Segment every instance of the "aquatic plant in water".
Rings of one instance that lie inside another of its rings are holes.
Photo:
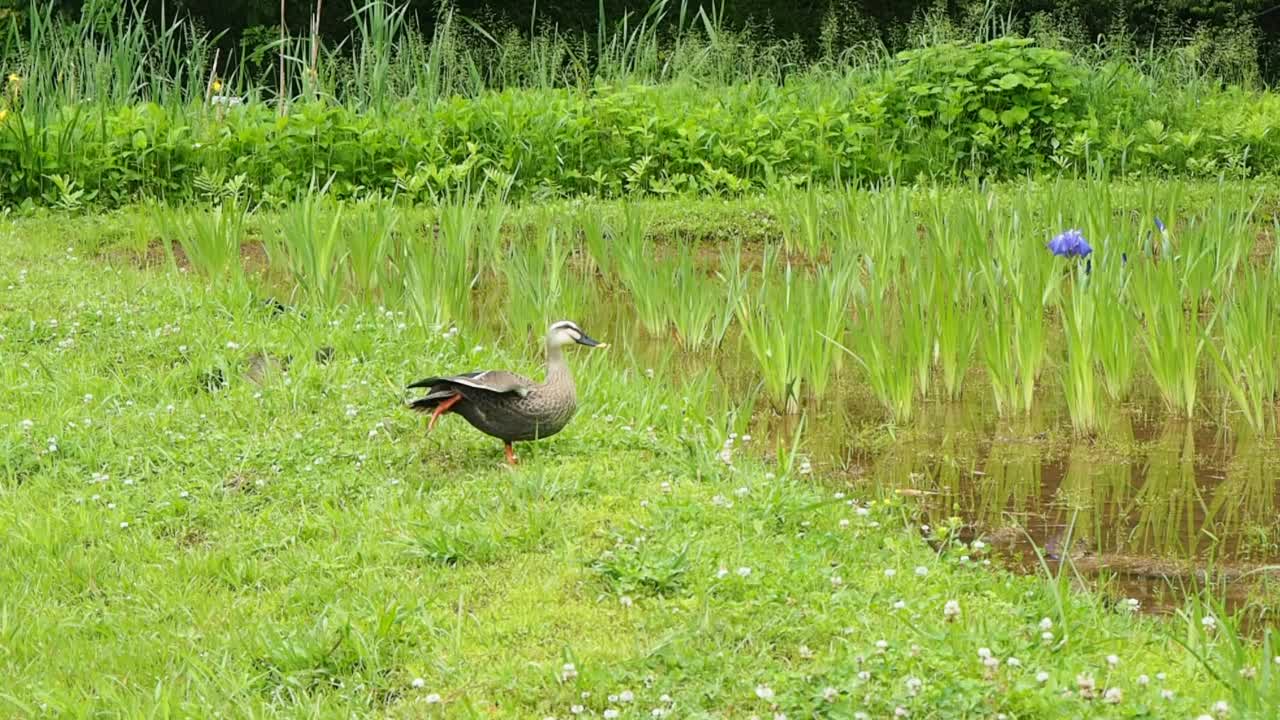
[[[1217,349],[1209,353],[1218,372],[1218,377],[1250,428],[1260,434],[1275,422],[1275,400],[1280,387],[1280,365],[1274,352],[1274,341],[1278,325],[1276,317],[1277,304],[1276,287],[1270,271],[1251,269],[1233,290],[1231,298],[1217,312],[1223,330]]]
[[[1065,332],[1067,349],[1066,365],[1063,371],[1063,384],[1068,411],[1075,431],[1081,434],[1090,434],[1096,430],[1099,417],[1099,402],[1098,385],[1095,375],[1096,318],[1095,311],[1096,305],[1092,287],[1073,288],[1070,299],[1062,303],[1061,310]]]
[[[1199,357],[1207,341],[1207,334],[1200,324],[1198,314],[1200,303],[1193,297],[1188,310],[1183,308],[1188,286],[1179,280],[1186,275],[1181,266],[1188,263],[1167,257],[1158,262],[1143,264],[1140,272],[1135,272],[1133,278],[1134,297],[1142,313],[1148,365],[1159,392],[1170,410],[1189,418],[1193,415],[1196,401]]]

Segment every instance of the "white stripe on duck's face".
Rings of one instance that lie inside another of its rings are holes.
[[[590,337],[579,327],[574,323],[569,321],[560,321],[550,326],[548,333],[548,345],[554,348],[559,348],[576,343],[591,347],[603,346],[603,344]]]
[[[548,345],[559,348],[576,343],[585,335],[575,323],[568,321],[560,321],[551,325],[548,332]]]

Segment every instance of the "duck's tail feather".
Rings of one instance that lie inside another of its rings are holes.
[[[421,398],[416,399],[410,402],[408,407],[415,411],[425,413],[431,413],[443,402],[457,394],[456,390],[450,390],[441,389],[432,392]]]

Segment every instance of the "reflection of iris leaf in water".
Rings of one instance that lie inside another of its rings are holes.
[[[1202,504],[1195,474],[1195,442],[1192,424],[1177,418],[1168,421],[1148,455],[1144,470],[1144,480],[1135,500],[1138,517],[1134,530],[1134,550],[1161,555],[1182,554],[1188,558],[1196,553],[1200,534],[1195,509]]]
[[[1095,464],[1090,448],[1080,445],[1072,445],[1062,465],[1062,475],[1055,499],[1056,513],[1063,525],[1073,526],[1071,533],[1074,541],[1087,541],[1095,548],[1103,533],[1103,515],[1101,509],[1106,500],[1105,491],[1096,483]],[[1062,548],[1074,552],[1079,548]]]
[[[981,486],[981,498],[977,506],[980,520],[989,527],[997,527],[1008,523],[1007,513],[1012,512],[1027,515],[1041,513],[1042,478],[1041,449],[1037,444],[1028,442],[1010,442],[997,437],[992,444],[984,465],[985,478]]]
[[[1126,517],[1133,503],[1134,488],[1131,477],[1131,465],[1127,458],[1113,454],[1116,447],[1125,448],[1132,446],[1133,431],[1129,416],[1121,411],[1113,411],[1103,418],[1104,436],[1115,445],[1104,447],[1078,444],[1073,445],[1064,462],[1062,481],[1058,492],[1059,498],[1065,505],[1058,519],[1064,522],[1074,518],[1076,538],[1086,539],[1097,552],[1124,552],[1130,539]]]
[[[1276,480],[1267,448],[1260,443],[1256,433],[1244,432],[1239,435],[1234,454],[1226,472],[1225,480],[1206,490],[1212,495],[1205,512],[1204,526],[1221,538],[1231,538],[1233,554],[1243,558],[1260,553],[1263,557],[1272,557],[1275,551],[1276,507]]]
[[[932,447],[932,483],[941,496],[941,501],[936,503],[939,509],[950,513],[954,507],[959,506],[969,512],[979,510],[981,487],[975,487],[971,470],[975,468],[978,456],[977,438],[981,426],[975,418],[976,404],[960,404],[928,404],[923,410],[924,415],[922,419],[926,427],[937,427],[942,429],[941,440]],[[921,454],[930,453],[930,449],[922,447]]]

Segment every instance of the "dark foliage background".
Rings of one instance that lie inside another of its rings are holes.
[[[1280,0],[1010,0],[993,3],[997,12],[1026,17],[1042,12],[1079,22],[1090,37],[1112,32],[1123,26],[1139,40],[1159,40],[1160,34],[1185,31],[1198,24],[1227,28],[1243,20],[1262,29],[1260,44],[1280,36]],[[956,16],[972,11],[973,2],[920,0],[724,0],[716,3],[728,26],[739,27],[751,23],[768,29],[777,37],[797,37],[815,46],[827,14],[863,20],[888,43],[915,16],[937,8]],[[279,0],[166,0],[167,11],[188,11],[212,30],[226,30],[232,39],[254,25],[277,25],[280,14]],[[587,0],[572,2],[550,0],[536,3],[537,21],[556,24],[563,30],[595,31],[601,9],[611,21],[628,13],[643,15],[651,3],[647,0]],[[454,0],[454,5],[463,15],[504,21],[518,27],[529,27],[535,4],[532,0]],[[346,17],[351,11],[351,0],[321,0],[324,31],[338,37],[349,32]],[[302,31],[316,5],[315,0],[285,0],[285,13],[290,26]],[[425,29],[431,26],[440,0],[407,0]],[[0,13],[22,13],[30,0],[0,0]],[[87,0],[54,0],[64,11],[75,12]],[[154,0],[148,4],[153,12],[160,13],[162,4]],[[689,7],[696,9],[698,0],[688,0]]]

